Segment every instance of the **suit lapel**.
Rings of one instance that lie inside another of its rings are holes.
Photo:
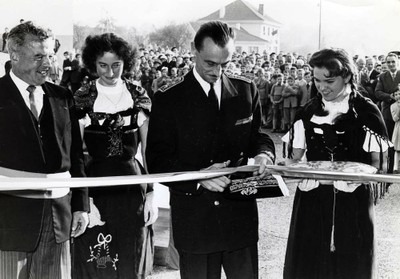
[[[4,98],[9,100],[7,105],[10,110],[10,117],[14,119],[20,134],[30,147],[36,150],[32,150],[37,152],[44,159],[44,155],[40,138],[36,125],[35,121],[21,94],[9,75],[5,76],[5,83]]]
[[[47,82],[42,85],[43,91],[45,92],[45,96],[48,100],[49,105],[47,111],[51,113],[51,116],[53,124],[54,133],[56,136],[57,143],[61,146],[64,140],[62,135],[64,135],[66,124],[66,120],[69,113],[69,109],[68,105],[64,100],[64,98],[57,98],[57,92],[55,92]]]

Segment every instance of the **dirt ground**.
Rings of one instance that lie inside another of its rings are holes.
[[[258,201],[260,223],[259,228],[259,277],[262,279],[280,279],[282,276],[286,245],[292,208],[293,199],[295,190],[295,185],[289,181],[286,182],[290,191],[290,196],[286,197],[270,199],[263,199]],[[395,184],[390,187],[389,192],[384,198],[379,201],[375,208],[377,252],[378,278],[391,279],[400,279],[400,184]],[[155,266],[153,274],[147,278],[152,279],[176,279],[180,278],[178,271],[168,269],[164,267]],[[281,151],[282,147],[279,138],[280,134],[271,134],[273,138],[277,148],[278,161],[282,160],[281,155]]]

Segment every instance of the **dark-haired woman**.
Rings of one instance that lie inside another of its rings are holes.
[[[123,74],[131,70],[135,60],[135,53],[131,46],[123,39],[111,33],[107,33],[102,35],[90,36],[86,39],[82,54],[83,62],[89,71],[96,74],[98,78],[81,87],[75,94],[76,104],[80,118],[84,141],[91,159],[87,167],[87,175],[93,177],[143,174],[145,170],[146,164],[144,153],[146,142],[148,119],[151,103],[144,89],[123,78]],[[90,219],[91,226],[83,237],[75,241],[75,264],[76,278],[143,278],[151,271],[153,260],[152,230],[150,225],[157,219],[157,209],[152,205],[153,195],[152,185],[142,184],[140,185],[91,188],[89,195],[92,199]],[[143,166],[134,158],[140,142],[143,160]]]
[[[335,278],[376,278],[374,227],[374,187],[368,183],[349,183],[342,181],[325,181],[305,180],[299,184],[295,195],[284,269],[284,278],[319,278],[324,279]],[[283,139],[288,145],[288,164],[300,161],[305,153],[306,161],[352,161],[372,165],[382,172],[386,171],[386,158],[389,145],[386,128],[380,111],[372,101],[360,95],[354,84],[355,68],[349,55],[343,49],[325,49],[313,54],[309,63],[313,68],[314,80],[318,94],[298,112],[293,126]]]

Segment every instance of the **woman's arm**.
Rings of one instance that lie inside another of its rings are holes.
[[[382,163],[382,169],[380,169],[380,152],[371,152],[371,165],[379,170],[381,170],[382,173],[386,173],[387,171],[387,167],[388,151],[384,151],[382,155],[383,160]]]
[[[293,148],[292,154],[292,158],[286,158],[285,161],[286,165],[289,165],[300,162],[304,155],[305,151],[305,149],[295,148]]]
[[[148,118],[139,129],[139,133],[141,145],[141,151],[143,162],[143,166],[145,169],[147,173],[148,171],[147,165],[146,158],[145,154],[147,141],[148,125]]]

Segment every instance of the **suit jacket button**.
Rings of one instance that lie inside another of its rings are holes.
[[[221,203],[218,201],[214,201],[214,205],[217,206]]]
[[[213,160],[210,160],[210,163],[213,163]]]

